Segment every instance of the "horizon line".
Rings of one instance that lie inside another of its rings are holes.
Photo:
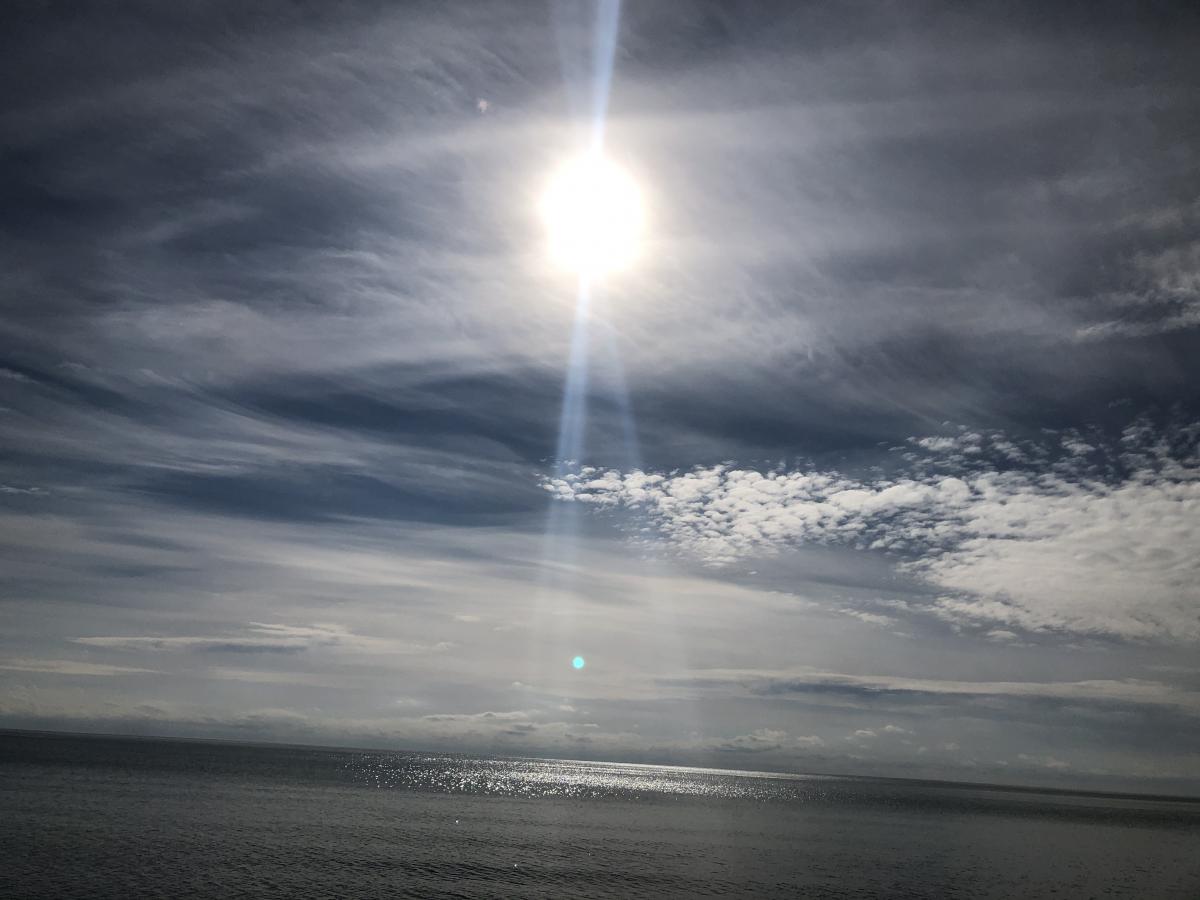
[[[662,769],[678,769],[759,778],[815,778],[909,783],[934,786],[1093,797],[1103,799],[1124,799],[1200,803],[1200,794],[1146,793],[1135,791],[1013,784],[904,776],[850,774],[846,773],[755,770],[670,763],[656,763],[499,753],[483,754],[477,752],[437,750],[414,748],[389,748],[326,744],[313,744],[274,740],[257,740],[169,735],[17,728],[0,726],[0,735],[129,740],[307,749],[311,750],[414,754],[506,760],[533,760],[545,762],[566,762],[584,765],[616,765]]]

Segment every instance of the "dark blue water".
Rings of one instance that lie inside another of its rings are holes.
[[[1200,898],[1200,802],[1054,793],[867,779],[774,776],[679,768],[187,742],[0,733],[0,897],[541,897],[766,896],[852,898],[1085,897]]]

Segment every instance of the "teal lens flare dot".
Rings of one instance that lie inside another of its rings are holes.
[[[573,667],[578,670],[584,668],[585,664],[585,659],[581,656],[577,656],[573,658],[572,663]]]

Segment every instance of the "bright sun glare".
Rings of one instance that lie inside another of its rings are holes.
[[[592,277],[611,273],[628,267],[637,257],[644,225],[644,212],[641,193],[636,183],[624,169],[600,155],[589,155],[565,164],[552,177],[542,197],[540,209],[547,231],[551,256],[557,264],[581,275]]]

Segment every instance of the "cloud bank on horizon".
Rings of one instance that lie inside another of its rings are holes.
[[[1020,2],[989,10],[937,3],[798,8],[796,4],[625,4],[621,11],[607,129],[609,151],[642,183],[648,231],[637,265],[595,292],[581,458],[555,461],[576,286],[544,263],[535,205],[539,186],[586,133],[593,9],[587,2],[304,6],[211,1],[185,6],[8,7],[0,19],[0,459],[0,725],[295,740],[866,772],[1198,789],[1200,752],[1198,429],[1200,425],[1200,13],[1182,7],[1095,3],[1082,10]]]

